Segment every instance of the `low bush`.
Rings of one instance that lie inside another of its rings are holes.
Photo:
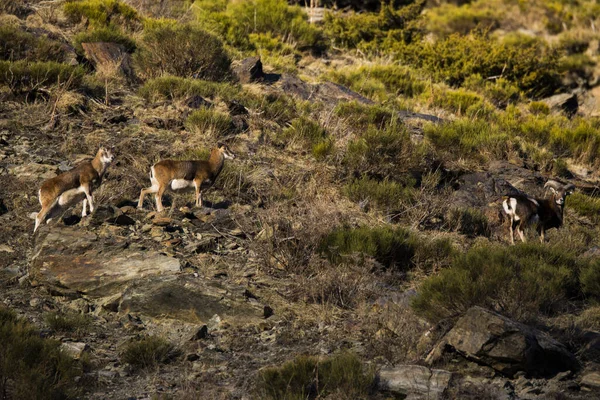
[[[589,263],[582,268],[580,272],[580,281],[583,294],[587,296],[596,300],[600,299],[600,262],[597,260]]]
[[[319,29],[308,23],[308,16],[297,6],[289,6],[285,0],[258,0],[250,2],[238,2],[223,0],[218,1],[202,0],[194,2],[194,10],[200,24],[216,27],[229,43],[245,50],[255,50],[256,41],[253,42],[250,35],[255,34],[268,34],[278,38],[278,40],[301,50],[307,49],[322,50],[324,45]]]
[[[53,340],[41,338],[39,332],[31,325],[8,310],[0,308],[0,360],[0,392],[3,398],[18,399],[60,399],[77,397],[78,391],[74,383],[74,378],[81,373],[81,367],[72,359],[60,350],[60,342]]]
[[[406,67],[402,67],[395,65],[375,65],[371,66],[362,66],[358,68],[348,68],[331,71],[323,77],[345,86],[368,97],[376,100],[383,101],[387,99],[391,96],[403,95],[409,97],[413,97],[422,93],[425,89],[425,83],[416,76],[415,73]]]
[[[65,52],[63,45],[42,35],[38,36],[15,27],[6,25],[0,27],[0,60],[17,61],[17,60],[38,61],[54,61],[59,62],[64,60]]]
[[[212,99],[219,98],[224,101],[232,100],[240,91],[239,86],[228,83],[207,81],[191,78],[185,78],[173,76],[163,76],[154,79],[150,79],[143,84],[138,91],[139,95],[149,101],[154,102],[162,100],[182,100],[195,95]]]
[[[426,4],[425,0],[417,0],[403,6],[383,2],[378,14],[370,13],[325,13],[323,30],[325,35],[336,47],[357,48],[370,53],[378,53],[383,49],[387,49],[391,47],[388,42],[401,45],[409,44],[415,42],[420,38],[423,29],[420,25],[421,14]]]
[[[578,214],[589,218],[593,221],[596,222],[600,220],[600,198],[592,197],[578,192],[576,192],[569,196],[567,202],[568,208],[574,210]]]
[[[346,259],[357,255],[362,257],[368,256],[373,258],[386,267],[393,267],[404,271],[411,267],[418,239],[409,231],[403,228],[395,228],[387,227],[373,228],[364,227],[354,228],[342,227],[335,230],[322,239],[319,249],[333,264],[339,263]]]
[[[177,25],[169,24],[159,24],[153,28],[145,30],[140,47],[134,55],[134,60],[140,73],[147,78],[154,78],[166,75],[172,75],[190,78],[195,78],[216,81],[224,81],[232,78],[230,69],[231,61],[220,40],[213,35],[196,26],[188,24]]]
[[[502,158],[507,150],[509,135],[503,132],[496,126],[484,120],[480,119],[473,120],[467,119],[459,119],[454,121],[438,124],[431,124],[426,126],[424,130],[425,136],[433,143],[435,147],[441,151],[446,151],[452,157],[494,156],[498,158]]]
[[[498,28],[503,15],[501,9],[495,8],[486,4],[486,2],[478,2],[475,4],[464,4],[459,6],[452,4],[444,4],[439,7],[432,8],[428,14],[427,23],[427,27],[429,31],[441,36],[457,33],[465,35],[476,28],[492,30]]]
[[[83,334],[88,330],[91,323],[90,317],[79,313],[48,313],[45,317],[45,321],[52,330],[61,333],[73,333],[77,335]]]
[[[491,229],[487,217],[481,211],[470,208],[454,208],[449,211],[446,221],[451,229],[455,230],[470,237],[482,236],[489,237],[491,233]]]
[[[270,93],[266,95],[257,95],[245,93],[242,99],[247,107],[256,110],[261,113],[262,118],[267,121],[276,123],[280,126],[285,126],[291,123],[300,114],[296,103],[293,98],[284,94]]]
[[[112,27],[103,27],[79,33],[74,36],[73,40],[73,44],[77,52],[82,55],[84,52],[81,43],[108,42],[122,45],[126,52],[132,53],[136,48],[136,44],[134,40],[126,34],[121,32],[120,30]]]
[[[190,114],[187,119],[185,125],[187,129],[197,134],[206,135],[217,137],[223,136],[232,130],[232,118],[227,114],[207,108],[202,108],[195,111]]]
[[[365,177],[353,180],[344,187],[344,192],[351,200],[362,204],[367,208],[374,206],[388,212],[396,212],[410,205],[415,200],[415,189],[411,187],[385,178],[381,181],[372,179]]]
[[[335,149],[334,141],[330,138],[327,138],[313,145],[312,149],[312,153],[314,157],[318,160],[322,160],[333,153]]]
[[[342,163],[343,170],[346,175],[352,177],[360,177],[365,176],[380,180],[387,178],[408,185],[414,184],[406,173],[418,162],[419,153],[411,141],[409,133],[404,126],[392,125],[380,131],[373,127],[369,127],[355,139],[349,142]]]
[[[13,93],[24,93],[42,87],[46,87],[61,83],[65,83],[70,80],[72,86],[78,87],[85,73],[84,69],[79,66],[74,66],[53,62],[36,62],[18,61],[14,62],[4,61],[0,61],[0,83],[8,86]]]
[[[563,34],[560,38],[558,44],[558,48],[559,48],[569,55],[577,54],[581,54],[585,52],[588,48],[590,43],[590,39],[581,35]]]
[[[423,283],[412,305],[416,312],[433,322],[459,316],[469,308],[476,305],[499,310],[512,317],[522,321],[534,320],[542,313],[550,315],[561,310],[566,300],[576,296],[580,293],[577,271],[580,264],[575,257],[574,253],[564,248],[537,244],[523,244],[511,247],[480,244],[455,257],[450,268],[442,270],[438,275],[427,278]]]
[[[278,135],[278,139],[282,141],[287,147],[292,147],[310,149],[314,146],[326,140],[327,136],[326,130],[317,122],[307,117],[302,116],[293,120],[290,126],[286,128]]]
[[[93,28],[100,28],[118,25],[130,28],[136,28],[141,26],[141,18],[134,8],[118,0],[67,0],[63,7],[64,14],[71,23],[79,23],[84,17]]]
[[[332,395],[336,398],[368,399],[375,382],[375,374],[373,370],[364,367],[358,357],[351,353],[345,352],[325,359],[311,356],[299,356],[295,359],[284,364],[280,367],[265,368],[259,372],[258,395],[262,398],[287,400],[325,398]]]
[[[382,129],[391,124],[392,122],[397,120],[392,111],[378,105],[366,105],[355,102],[340,102],[333,111],[339,117],[348,120],[354,126],[360,129],[372,125]]]
[[[433,105],[440,107],[452,112],[460,115],[465,114],[469,111],[474,111],[473,114],[475,114],[477,110],[483,106],[483,99],[478,94],[461,89],[455,90],[438,90],[434,91],[433,101]]]
[[[157,367],[160,364],[166,363],[177,357],[179,353],[175,346],[163,338],[155,336],[150,336],[139,339],[134,339],[127,342],[122,350],[121,355],[122,361],[131,365],[136,368],[143,369],[149,369]]]
[[[550,111],[550,110],[549,106],[545,103],[540,101],[532,101],[529,105],[529,110],[532,114],[537,115],[549,115]]]
[[[519,36],[508,38],[500,41],[494,39],[487,33],[473,32],[467,35],[452,34],[446,38],[430,43],[421,43],[399,48],[399,56],[413,65],[429,72],[435,78],[443,81],[453,86],[460,86],[469,77],[477,74],[486,79],[497,77],[501,77],[515,85],[526,95],[533,98],[551,95],[561,87],[559,54],[556,50],[549,47],[541,40],[533,40]]]

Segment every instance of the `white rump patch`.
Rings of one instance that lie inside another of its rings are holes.
[[[172,190],[180,190],[192,187],[194,187],[194,185],[193,181],[182,179],[176,179],[172,180],[171,185]]]
[[[73,189],[68,190],[64,192],[59,196],[58,200],[58,204],[61,206],[72,203],[76,197],[78,197],[80,194],[85,192],[84,188],[81,185],[80,187]]]
[[[519,221],[521,219],[516,214],[515,210],[516,210],[517,203],[517,199],[513,198],[509,198],[509,199],[503,201],[503,206],[505,213],[515,220],[515,221]]]

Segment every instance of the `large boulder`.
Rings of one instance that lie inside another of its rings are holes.
[[[563,345],[542,332],[480,307],[476,306],[469,309],[466,313],[445,336],[427,358],[428,362],[432,363],[438,361],[446,350],[453,350],[466,358],[491,367],[497,371],[512,378],[518,371],[523,371],[532,376],[552,376],[559,372],[577,370],[579,366],[577,359]]]
[[[264,73],[262,67],[262,63],[259,57],[250,57],[243,60],[237,65],[233,67],[233,70],[238,79],[240,83],[249,83],[257,81],[264,77]]]
[[[434,400],[447,398],[446,393],[451,381],[453,374],[447,371],[436,369],[431,369],[424,366],[416,365],[401,365],[393,368],[384,368],[379,373],[379,386],[380,390],[395,392],[404,395],[406,399],[415,400]]]
[[[208,323],[211,318],[217,315],[221,318],[234,318],[236,322],[241,323],[260,320],[263,309],[258,305],[254,306],[245,300],[243,287],[229,287],[221,286],[217,283],[210,283],[190,275],[168,275],[164,276],[156,276],[139,281],[131,285],[122,295],[119,306],[118,311],[126,313],[137,313],[156,318],[169,318],[192,323]]]
[[[180,271],[180,262],[175,258],[169,257],[150,250],[132,249],[125,241],[112,238],[105,239],[81,227],[65,227],[53,226],[51,231],[44,226],[40,229],[37,243],[30,267],[30,276],[33,281],[47,286],[61,294],[83,294],[93,297],[104,297],[120,293],[128,283],[135,280],[163,274],[173,274]]]

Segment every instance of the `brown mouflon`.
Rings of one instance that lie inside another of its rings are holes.
[[[503,207],[510,220],[510,238],[511,244],[514,244],[514,230],[516,230],[523,242],[525,242],[524,229],[529,226],[534,225],[542,243],[545,241],[545,231],[552,228],[560,228],[563,223],[564,202],[567,196],[573,193],[575,186],[572,184],[565,185],[555,180],[548,180],[544,187],[552,192],[549,198],[533,198],[523,194],[508,196],[503,196]]]
[[[89,201],[90,212],[94,212],[93,196],[93,192],[101,183],[106,170],[114,158],[112,150],[107,148],[101,147],[91,161],[84,161],[71,170],[65,172],[43,182],[39,192],[39,200],[42,208],[36,217],[34,232],[38,229],[39,225],[45,221],[47,216],[53,209],[56,205],[63,206],[71,204],[83,197],[83,206],[82,217],[87,216],[87,204]]]
[[[162,199],[165,190],[169,188],[174,191],[181,191],[189,189],[195,189],[195,205],[199,207],[202,205],[201,190],[203,184],[209,187],[213,184],[220,173],[223,167],[225,159],[234,159],[235,155],[223,144],[212,149],[210,156],[208,160],[190,160],[186,161],[168,160],[163,160],[152,166],[150,174],[151,186],[142,190],[140,196],[138,204],[138,208],[142,208],[145,194],[155,193],[157,211],[161,212],[163,210]]]

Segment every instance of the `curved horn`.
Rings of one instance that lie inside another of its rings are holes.
[[[576,188],[577,187],[573,184],[569,184],[564,187],[565,192],[566,191],[571,191],[571,192],[575,190]]]
[[[548,180],[544,186],[544,188],[551,188],[555,190],[559,190],[563,188],[563,184],[555,180]]]

